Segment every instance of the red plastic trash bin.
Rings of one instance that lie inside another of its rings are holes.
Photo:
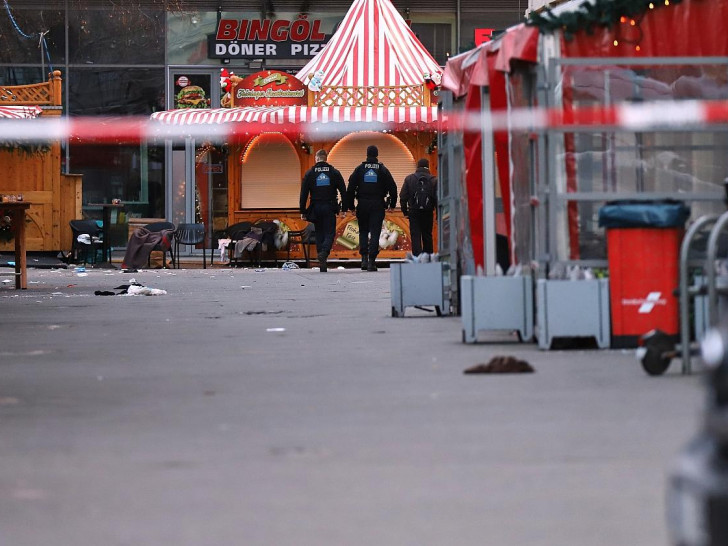
[[[632,203],[616,202],[600,209],[600,225],[607,227],[607,247],[610,283],[611,343],[612,348],[637,347],[639,338],[652,329],[659,329],[671,336],[679,337],[679,301],[674,292],[679,283],[679,260],[680,246],[689,210],[683,203]]]

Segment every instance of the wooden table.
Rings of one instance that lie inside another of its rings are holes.
[[[4,211],[11,217],[11,228],[14,235],[15,247],[15,289],[27,289],[27,268],[25,226],[25,212],[31,205],[29,202],[22,202],[4,202],[0,203],[0,210]]]
[[[102,229],[103,233],[103,243],[102,247],[103,251],[103,263],[94,265],[101,266],[111,266],[110,243],[111,212],[114,208],[118,210],[124,208],[125,205],[121,203],[89,203],[88,206],[93,207],[102,207],[103,217]]]

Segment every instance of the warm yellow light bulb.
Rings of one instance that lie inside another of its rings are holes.
[[[615,46],[618,46],[619,43],[618,40],[615,39],[613,42],[614,47]]]
[[[649,5],[649,9],[654,9],[654,4],[651,2]]]

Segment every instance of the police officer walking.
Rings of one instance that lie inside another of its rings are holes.
[[[315,165],[306,172],[302,180],[299,205],[302,218],[311,221],[315,227],[315,236],[320,272],[327,272],[327,260],[333,244],[336,225],[336,214],[338,213],[337,190],[341,197],[344,213],[346,209],[346,189],[344,180],[340,172],[326,161],[328,153],[322,149],[315,153]],[[307,211],[306,205],[310,194],[311,198],[311,205]]]
[[[367,149],[367,159],[357,167],[350,176],[347,191],[348,207],[353,210],[356,199],[356,215],[359,227],[359,249],[361,256],[361,270],[376,271],[375,261],[379,251],[379,240],[385,215],[385,205],[391,212],[394,208],[397,200],[397,189],[396,184],[390,172],[378,159],[378,150],[376,146],[370,145]]]
[[[418,161],[416,171],[405,178],[400,194],[400,203],[403,215],[409,219],[410,232],[412,244],[412,255],[417,256],[423,252],[433,254],[433,213],[437,206],[437,178],[430,173],[428,158],[423,158]]]

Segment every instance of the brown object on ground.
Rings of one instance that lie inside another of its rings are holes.
[[[504,373],[532,373],[536,371],[529,363],[511,356],[495,356],[486,364],[478,364],[463,371],[464,374]]]

